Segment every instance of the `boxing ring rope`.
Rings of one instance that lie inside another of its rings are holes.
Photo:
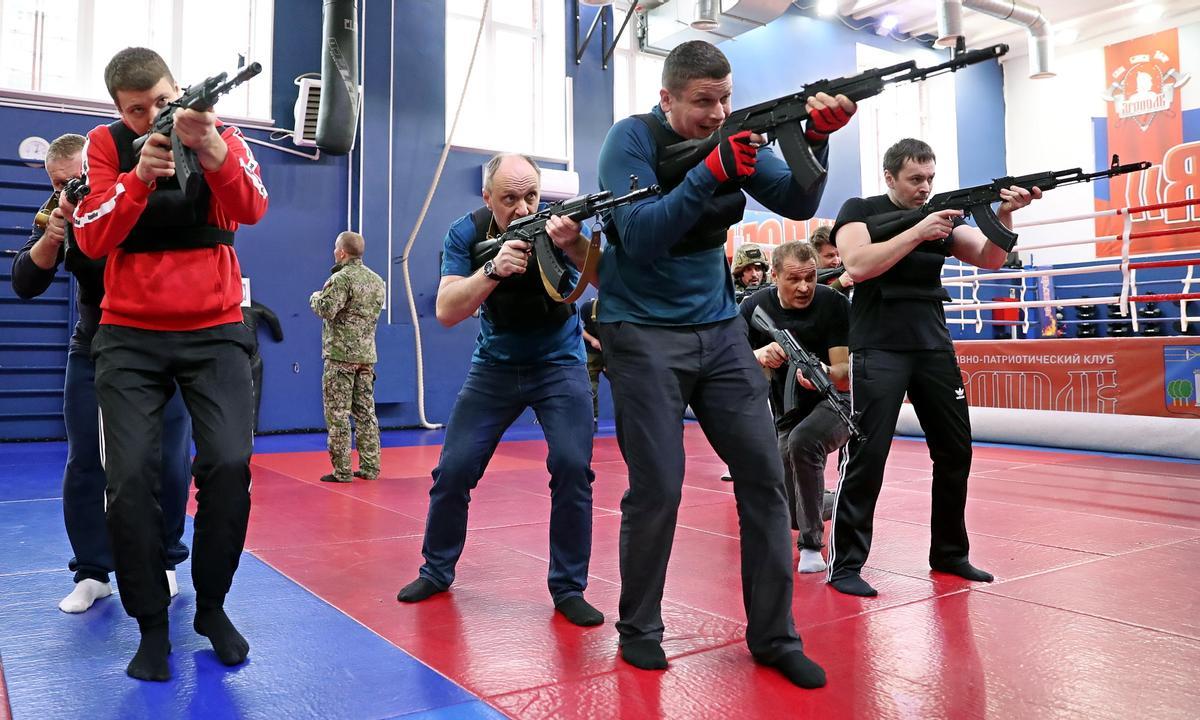
[[[1023,223],[1015,223],[1012,229],[1016,230],[1029,227],[1062,223],[1103,217],[1129,215],[1136,213],[1162,209],[1171,209],[1196,205],[1200,205],[1200,198],[1148,205],[1136,206],[1128,208],[1118,208],[1075,215],[1055,218],[1033,220]]]
[[[960,297],[943,305],[948,315],[974,313],[974,317],[948,317],[949,324],[970,325],[981,331],[984,325],[1029,329],[1031,308],[1107,305],[1120,306],[1120,317],[1110,311],[1109,317],[1061,322],[1131,325],[1136,332],[1139,321],[1137,303],[1178,301],[1180,329],[1187,331],[1189,321],[1200,322],[1200,316],[1188,316],[1188,303],[1200,304],[1200,258],[1151,259],[1154,255],[1130,256],[1132,240],[1200,232],[1200,224],[1157,231],[1132,232],[1132,214],[1200,204],[1198,199],[1094,212],[1018,224],[1013,229],[1112,216],[1124,217],[1121,234],[1065,241],[1019,244],[1014,249],[1023,250],[1111,242],[1121,242],[1120,260],[1081,267],[1050,268],[1042,270],[982,271],[967,265],[949,265],[944,268],[943,286],[957,290]],[[969,409],[973,436],[980,440],[1113,452],[1122,451],[1200,459],[1200,446],[1194,442],[1196,419],[1019,408],[973,406]],[[1106,297],[1047,299],[1027,299],[1029,293],[1037,290],[1042,278],[1065,277],[1112,271],[1120,272],[1120,280],[1088,285],[1121,290]],[[1138,271],[1174,267],[1187,268],[1183,278],[1145,280],[1140,285],[1179,284],[1179,292],[1148,294],[1139,288]],[[901,408],[896,433],[921,437],[925,433],[910,403]],[[1015,297],[1003,302],[980,300],[979,287],[1007,287]],[[984,320],[983,311],[1016,309],[1022,312],[1021,320]],[[1139,318],[1144,323],[1170,322],[1172,317]]]
[[[1017,251],[1092,244],[1104,242],[1121,242],[1120,262],[1069,268],[1023,271],[979,273],[966,266],[954,266],[960,274],[943,278],[943,286],[970,286],[970,299],[958,298],[944,306],[947,312],[960,313],[975,312],[975,318],[950,318],[946,322],[957,325],[974,325],[977,332],[986,324],[1010,326],[1019,324],[1027,333],[1030,323],[1029,308],[1111,304],[1119,305],[1122,318],[1128,318],[1134,331],[1138,330],[1137,302],[1180,302],[1180,328],[1186,332],[1190,320],[1200,320],[1188,316],[1188,303],[1200,301],[1200,293],[1192,290],[1196,280],[1195,271],[1200,259],[1180,259],[1131,261],[1130,248],[1132,241],[1147,238],[1200,233],[1200,226],[1132,232],[1132,217],[1137,213],[1200,205],[1200,198],[1106,210],[1015,224],[1014,229],[1092,219],[1099,217],[1123,217],[1123,226],[1121,234],[1039,243],[1018,243],[1013,249]],[[1113,297],[1046,300],[1025,300],[1030,287],[1026,281],[1035,278],[1078,275],[1117,270],[1121,274],[1120,293]],[[1187,272],[1181,280],[1154,280],[1154,284],[1180,281],[1183,290],[1179,293],[1139,294],[1137,287],[1137,271],[1165,267],[1187,267]],[[1006,286],[1012,291],[1019,291],[1019,296],[1003,302],[986,302],[979,298],[979,287],[995,286],[994,281],[1007,281],[1020,280],[1020,285]],[[983,318],[983,310],[1018,309],[1023,313],[1020,321],[998,321]]]

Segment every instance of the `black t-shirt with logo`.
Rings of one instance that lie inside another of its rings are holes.
[[[789,330],[806,349],[825,363],[830,365],[829,348],[847,345],[850,304],[843,295],[826,286],[817,286],[812,301],[808,307],[799,310],[784,308],[780,302],[777,288],[773,286],[759,291],[743,301],[738,310],[749,327],[749,341],[754,349],[764,347],[774,340],[771,336],[754,325],[751,317],[756,307],[761,306],[778,328]],[[771,371],[770,390],[770,401],[777,428],[793,425],[808,414],[821,399],[821,394],[796,385],[798,392],[796,406],[791,412],[784,413],[784,395],[789,371],[787,363]]]
[[[867,348],[902,351],[954,349],[946,323],[943,302],[950,299],[942,288],[940,277],[944,259],[952,254],[952,241],[949,236],[942,240],[922,243],[880,276],[855,283],[850,315],[849,348],[851,352]],[[838,232],[846,224],[865,221],[869,216],[903,210],[887,194],[865,198],[850,198],[842,206],[831,233],[831,239],[836,245]],[[956,227],[964,223],[959,217],[954,223]]]

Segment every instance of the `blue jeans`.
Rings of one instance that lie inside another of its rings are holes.
[[[63,479],[63,506],[65,526],[74,555],[69,562],[69,569],[75,572],[75,583],[87,578],[107,583],[114,564],[105,516],[105,499],[106,477],[101,459],[99,413],[94,384],[95,366],[87,350],[72,348],[68,355],[64,396],[64,417],[68,441],[68,457]],[[164,515],[163,540],[169,569],[188,558],[190,549],[181,542],[191,475],[190,463],[191,422],[178,390],[164,410],[162,449],[162,479],[160,497]]]
[[[592,417],[590,384],[586,366],[486,366],[473,363],[452,410],[438,466],[433,472],[433,484],[422,552],[425,560],[419,574],[442,589],[449,588],[455,577],[455,567],[465,545],[470,497],[504,433],[527,407],[533,408],[548,443],[547,468],[550,474],[551,512],[549,527],[549,589],[555,604],[582,593],[586,589],[591,546],[592,510]]]

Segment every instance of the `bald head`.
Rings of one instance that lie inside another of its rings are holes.
[[[361,234],[350,231],[344,231],[337,236],[335,243],[335,249],[340,250],[346,254],[349,258],[361,258],[365,251],[365,240]]]
[[[536,212],[540,196],[540,170],[533,159],[525,155],[505,153],[494,156],[487,164],[485,171],[483,194],[484,202],[491,211],[497,227],[502,231],[514,220]]]

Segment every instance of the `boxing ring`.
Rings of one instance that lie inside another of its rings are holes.
[[[1011,343],[1034,352],[1057,351],[1083,339],[1082,327],[1094,334],[1098,326],[1106,326],[1111,337],[1089,340],[1089,348],[1105,344],[1106,350],[1118,353],[1143,339],[1130,337],[1132,332],[1165,337],[1164,324],[1178,322],[1180,333],[1194,333],[1200,316],[1196,309],[1200,304],[1200,254],[1180,258],[1130,254],[1134,240],[1200,232],[1199,225],[1138,232],[1132,231],[1132,218],[1141,213],[1200,205],[1200,198],[1043,219],[1016,225],[1015,230],[1106,217],[1122,217],[1124,230],[1118,234],[1017,244],[1015,252],[1117,242],[1121,251],[1118,261],[1083,264],[1073,267],[1053,267],[987,272],[968,265],[946,265],[942,283],[953,296],[945,306],[948,324],[982,333],[986,328],[1007,329]],[[1044,408],[1048,401],[1025,388],[1036,371],[1013,368],[1003,381],[1022,386],[1014,394],[1027,396],[1008,407],[998,407],[967,384],[975,440],[1200,458],[1200,398],[1194,402],[1198,412],[1193,416],[1157,417],[1140,414],[1122,414],[1113,403],[1096,402],[1099,407],[1087,413]],[[1194,392],[1200,384],[1200,339],[1191,347],[1186,338],[1167,341],[1180,362],[1196,366],[1196,380],[1184,380]],[[1056,279],[1117,272],[1116,281],[1056,286]],[[897,432],[908,435],[923,434],[910,405],[903,407]],[[955,342],[967,379],[973,375],[964,358],[972,358],[975,339]],[[1100,296],[1054,297],[1056,289],[1098,289]],[[1147,280],[1145,271],[1180,267],[1183,276]],[[1063,337],[1072,325],[1077,326],[1077,336],[1068,340],[1039,340],[1029,337],[1039,328],[1043,337]],[[1178,302],[1178,318],[1165,315],[1156,305]],[[1131,380],[1133,373],[1126,373],[1125,382],[1154,382],[1149,366],[1144,377]],[[1064,308],[1088,309],[1076,319],[1066,319]],[[1008,291],[1009,298],[988,298],[987,293]],[[1107,305],[1108,318],[1098,317],[1096,308]],[[1148,287],[1165,285],[1167,292],[1149,292]]]

